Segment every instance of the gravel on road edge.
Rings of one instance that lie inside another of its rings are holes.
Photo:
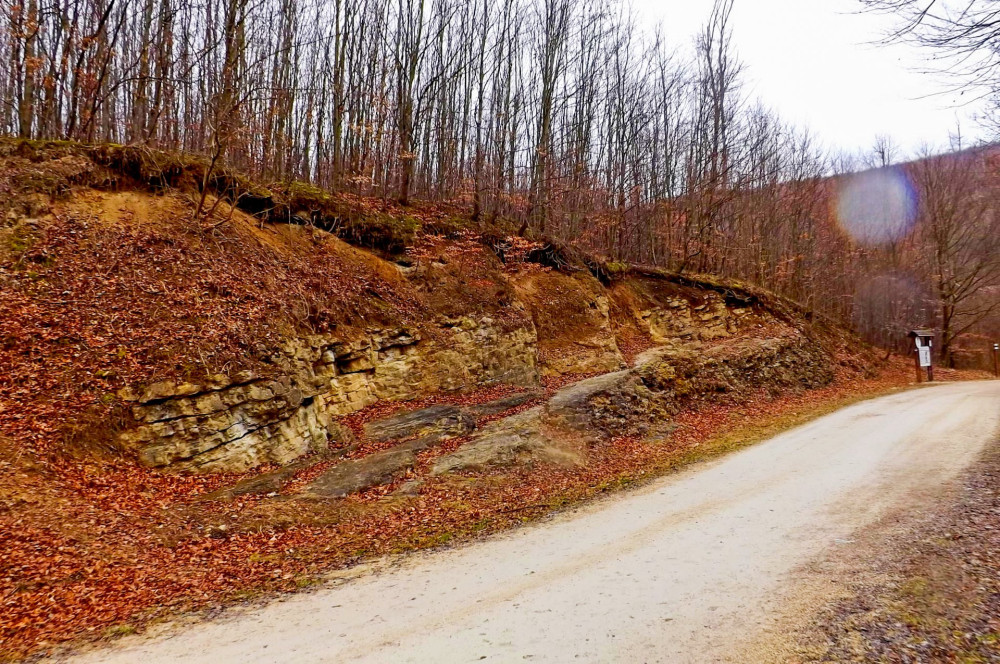
[[[897,531],[883,536],[897,541],[876,543],[875,554],[852,573],[846,595],[822,607],[808,626],[799,633],[794,661],[817,662],[1000,662],[1000,438],[960,480],[951,500],[916,520],[916,530],[909,534],[908,541],[899,541],[901,533]]]

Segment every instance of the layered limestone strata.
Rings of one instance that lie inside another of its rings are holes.
[[[674,339],[710,341],[730,336],[738,330],[740,320],[751,313],[751,309],[744,307],[730,309],[726,305],[724,298],[718,293],[709,291],[702,297],[700,302],[694,303],[683,297],[662,298],[658,307],[644,310],[639,313],[644,325],[647,326],[654,341],[661,342]]]
[[[641,303],[628,308],[639,330],[671,351],[670,371],[679,372],[669,388],[665,374],[639,378],[635,370],[627,370],[614,336],[609,291],[584,279],[552,272],[533,275],[518,282],[519,292],[534,321],[511,328],[487,316],[435,319],[418,327],[370,329],[362,336],[348,339],[318,335],[291,339],[269,359],[273,369],[266,376],[244,372],[231,376],[216,376],[199,384],[165,382],[153,384],[140,393],[122,392],[140,426],[122,435],[122,440],[136,448],[143,464],[185,471],[214,472],[243,471],[265,463],[287,464],[306,454],[335,451],[354,443],[351,432],[337,420],[379,401],[404,401],[441,392],[465,391],[496,384],[539,386],[541,375],[604,373],[597,382],[627,381],[582,409],[605,415],[587,424],[595,429],[633,427],[663,414],[644,394],[657,382],[659,391],[684,392],[686,367],[697,366],[701,384],[731,385],[736,390],[748,383],[744,374],[779,370],[786,352],[770,355],[767,344],[747,350],[760,355],[761,365],[752,367],[731,358],[719,359],[717,350],[700,348],[685,355],[678,344],[707,342],[734,335],[747,320],[772,319],[767,313],[729,301],[715,291],[673,288],[660,282],[638,285]],[[758,375],[750,384],[769,384],[771,376]]]
[[[335,420],[381,400],[405,400],[436,392],[465,390],[497,383],[529,386],[538,385],[535,330],[530,326],[506,330],[491,318],[440,320],[433,336],[425,339],[416,329],[371,330],[364,338],[347,341],[321,336],[292,340],[271,361],[283,372],[277,377],[259,377],[246,372],[232,377],[218,376],[203,384],[156,383],[140,394],[123,393],[122,397],[133,403],[133,415],[141,424],[138,429],[123,434],[124,441],[139,448],[139,458],[145,465],[203,472],[242,471],[267,462],[287,463],[303,455],[350,443],[350,433]]]

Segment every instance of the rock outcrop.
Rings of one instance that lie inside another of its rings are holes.
[[[536,407],[525,412],[496,422],[488,426],[471,441],[462,446],[455,452],[439,459],[434,465],[432,471],[436,475],[463,470],[480,469],[493,466],[535,462],[571,465],[581,464],[585,460],[568,444],[561,444],[554,432],[546,431],[543,425],[545,407]]]
[[[525,392],[482,404],[463,408],[452,405],[440,405],[403,413],[372,422],[365,426],[366,437],[376,441],[384,442],[395,440],[400,442],[390,448],[359,459],[340,463],[321,475],[307,489],[307,494],[314,497],[339,498],[379,485],[388,483],[415,465],[417,454],[435,447],[444,441],[472,432],[477,427],[477,418],[499,413],[522,404],[537,395],[532,392]]]
[[[318,336],[293,340],[271,359],[279,375],[266,378],[245,373],[232,377],[218,376],[203,384],[166,382],[153,384],[139,395],[126,391],[120,396],[133,404],[133,414],[141,426],[122,435],[123,441],[139,449],[139,458],[145,465],[201,472],[242,471],[267,462],[285,464],[301,456],[345,445],[350,437],[335,420],[381,400],[405,400],[437,392],[458,391],[501,383],[529,386],[538,385],[535,330],[530,326],[506,329],[489,317],[442,320],[433,328],[420,331],[406,329],[372,330],[363,338],[348,340]]]
[[[551,443],[559,430],[593,437],[628,431],[641,434],[656,421],[661,423],[681,398],[765,386],[817,385],[829,379],[828,359],[810,355],[820,349],[762,307],[718,289],[691,287],[644,275],[607,288],[585,273],[564,274],[554,271],[531,271],[510,277],[518,299],[509,305],[518,314],[502,322],[489,315],[433,318],[420,325],[369,329],[353,336],[315,335],[290,339],[268,359],[268,371],[215,377],[199,383],[157,382],[139,393],[123,392],[139,425],[121,436],[145,465],[194,472],[243,471],[265,463],[288,464],[307,454],[338,452],[354,441],[339,419],[380,401],[404,401],[443,392],[461,392],[498,383],[538,388],[541,377],[601,373],[560,392],[542,409],[484,430],[463,451],[438,465],[441,469],[486,463],[491,454],[501,462],[530,457],[569,460],[576,454]],[[424,441],[351,466],[350,476],[371,476],[355,484],[335,472],[315,489],[323,495],[338,495],[386,478],[411,465],[420,445],[471,432],[476,418],[496,414],[538,396],[530,391],[470,411],[444,406],[370,424],[364,434],[372,440]],[[637,368],[628,369],[615,337],[622,324],[660,348]],[[746,327],[763,323],[789,330],[788,338],[762,341],[742,334]],[[740,339],[732,344],[712,345],[727,336]]]
[[[322,475],[307,487],[306,495],[329,498],[340,498],[376,486],[389,483],[399,474],[412,467],[416,461],[416,453],[428,449],[440,441],[439,437],[434,437],[405,443],[360,459],[343,462]]]
[[[470,431],[475,427],[475,418],[458,407],[451,405],[439,405],[415,411],[407,412],[391,417],[365,424],[365,435],[373,440],[382,441],[432,435],[461,435]]]
[[[437,447],[445,440],[474,433],[469,441],[435,461],[430,471],[436,475],[510,465],[543,463],[569,466],[586,464],[587,445],[624,434],[655,441],[674,428],[670,418],[692,400],[729,392],[746,392],[762,388],[774,390],[818,387],[831,381],[830,358],[801,333],[790,333],[769,339],[747,339],[706,347],[697,342],[656,349],[643,354],[634,367],[589,378],[560,389],[540,406],[491,422],[477,431],[477,418],[498,414],[538,398],[538,392],[524,392],[474,406],[439,405],[402,413],[366,424],[365,437],[378,442],[397,442],[391,448],[335,465],[309,484],[304,494],[314,498],[340,498],[395,481],[417,465],[417,454]],[[282,469],[266,474],[258,480],[245,480],[229,491],[230,495],[276,489],[291,476]]]
[[[320,405],[316,395],[305,396],[302,389],[287,376],[271,379],[259,379],[245,375],[231,385],[228,378],[220,376],[215,382],[204,385],[156,383],[134,402],[133,415],[143,424],[136,430],[122,435],[127,442],[140,445],[140,461],[149,466],[172,466],[179,469],[204,470],[242,470],[267,462],[287,463],[307,453],[325,450],[331,442],[346,439],[345,432]]]
[[[545,405],[494,423],[456,451],[439,459],[432,470],[437,474],[522,462],[582,463],[579,446],[598,439],[624,435],[651,437],[671,428],[670,417],[692,400],[722,393],[762,389],[813,388],[829,383],[833,377],[830,359],[823,350],[800,333],[770,339],[745,339],[709,348],[690,346],[660,349],[646,354],[636,367],[584,380],[558,391]]]
[[[723,296],[714,292],[706,292],[700,302],[693,304],[687,299],[680,297],[668,298],[657,307],[641,311],[640,315],[644,323],[648,328],[654,341],[661,342],[676,339],[709,341],[730,336],[738,331],[738,321],[752,311],[748,308],[742,307],[727,309]]]

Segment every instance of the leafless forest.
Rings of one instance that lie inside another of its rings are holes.
[[[871,242],[837,224],[837,192],[848,167],[746,92],[746,73],[732,44],[731,0],[718,0],[700,32],[685,43],[671,43],[620,4],[573,0],[2,0],[0,58],[0,132],[26,138],[139,144],[206,155],[265,181],[303,180],[324,188],[407,203],[413,198],[464,202],[474,222],[510,221],[527,233],[572,242],[609,259],[743,278],[775,289],[818,312],[852,324],[869,339],[892,348],[911,325],[937,325],[943,353],[949,363],[960,334],[996,332],[1000,254],[995,155],[987,149],[904,166],[917,205],[909,222]],[[884,144],[871,158],[879,166],[891,156]]]

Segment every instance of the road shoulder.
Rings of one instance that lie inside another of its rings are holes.
[[[782,610],[755,638],[741,648],[733,661],[752,662],[898,662],[931,661],[1000,662],[1000,437],[983,452],[978,461],[948,487],[882,519],[798,572],[798,578],[782,602]]]

